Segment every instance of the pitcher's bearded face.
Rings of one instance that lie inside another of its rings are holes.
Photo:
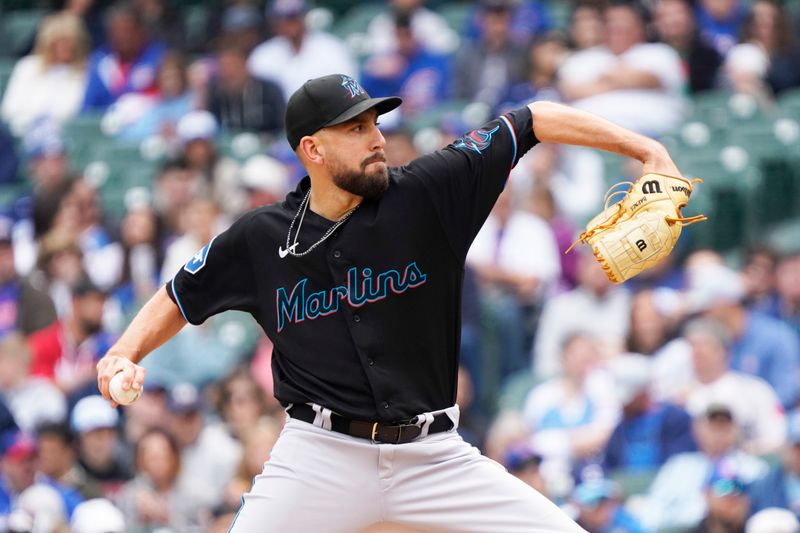
[[[344,162],[335,159],[329,163],[329,169],[335,185],[348,192],[369,199],[379,198],[388,188],[388,170],[384,153],[381,151],[370,156],[364,160],[356,167],[348,167]]]

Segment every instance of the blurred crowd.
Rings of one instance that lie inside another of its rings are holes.
[[[209,240],[247,209],[280,200],[304,175],[282,135],[285,99],[307,79],[334,72],[352,75],[374,96],[401,95],[405,105],[382,121],[389,165],[401,165],[454,139],[486,118],[540,98],[565,102],[656,138],[683,123],[691,95],[719,89],[751,94],[764,106],[800,84],[800,4],[763,0],[653,0],[640,3],[593,0],[571,3],[561,20],[554,11],[567,2],[532,0],[482,0],[459,5],[458,26],[441,14],[457,3],[392,0],[358,5],[375,11],[350,40],[326,30],[325,2],[228,0],[208,4],[209,20],[199,31],[187,32],[187,5],[167,0],[49,2],[26,55],[18,58],[0,103],[0,184],[19,186],[0,214],[0,530],[50,532],[225,531],[282,427],[284,411],[272,394],[271,343],[250,318],[233,312],[187,328],[144,361],[148,372],[144,396],[130,407],[115,409],[96,394],[95,365],[142,304]],[[566,509],[591,533],[670,531],[775,533],[800,531],[800,248],[779,250],[760,245],[726,254],[695,247],[689,229],[669,260],[622,286],[611,285],[587,249],[564,253],[586,220],[600,209],[608,180],[599,154],[582,148],[539,145],[522,159],[467,256],[458,398],[463,437]],[[124,213],[107,210],[98,185],[73,164],[66,127],[84,116],[98,117],[109,143],[157,143],[164,156],[148,187],[126,195]],[[262,151],[242,160],[224,153],[220,137],[237,131],[257,134]],[[636,164],[628,164],[627,178],[638,175]]]

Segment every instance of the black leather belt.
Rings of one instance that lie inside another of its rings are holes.
[[[370,440],[375,443],[401,444],[410,442],[420,436],[422,428],[414,423],[387,424],[367,421],[353,420],[331,413],[331,430],[336,432],[355,437]],[[312,407],[306,404],[294,404],[287,412],[292,418],[313,424],[317,414]],[[453,423],[445,413],[436,414],[428,429],[428,434],[432,434],[447,431],[453,427]]]

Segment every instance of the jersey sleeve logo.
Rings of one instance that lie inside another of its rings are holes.
[[[345,88],[349,92],[351,99],[364,93],[364,90],[357,81],[349,76],[341,75],[341,86]]]
[[[496,125],[493,129],[489,130],[480,129],[474,130],[454,142],[454,147],[457,148],[470,150],[480,154],[484,150],[490,145],[494,134],[499,130],[500,125]]]
[[[213,239],[201,249],[193,255],[193,257],[188,261],[184,267],[184,270],[191,274],[195,274],[201,270],[205,266],[209,251],[214,239]]]

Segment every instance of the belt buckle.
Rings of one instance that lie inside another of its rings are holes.
[[[374,444],[382,443],[387,444],[396,444],[400,443],[402,437],[404,424],[393,426],[398,428],[397,438],[392,443],[392,440],[377,440],[379,424],[378,422],[374,422],[372,426],[371,435],[371,442]]]

